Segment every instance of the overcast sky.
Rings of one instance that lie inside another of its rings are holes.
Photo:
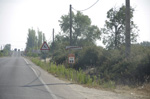
[[[97,1],[98,0],[0,0],[0,47],[5,45],[6,44],[11,44],[13,49],[15,48],[24,49],[26,45],[26,43],[25,45],[27,39],[28,29],[33,27],[36,31],[38,27],[44,34],[45,32],[46,38],[49,41],[53,40],[52,39],[52,30],[54,27],[56,35],[60,30],[59,23],[58,21],[62,15],[68,14],[69,10],[69,5],[71,4],[74,9],[81,10],[87,8]],[[149,12],[150,6],[150,0],[130,0],[131,4],[131,6],[135,8],[134,17],[134,21],[140,29],[139,34],[138,42],[145,41],[150,41],[150,10]],[[83,12],[83,14],[88,15],[91,19],[93,25],[97,25],[100,28],[102,28],[106,19],[106,14],[108,10],[115,6],[119,7],[123,4],[125,4],[125,0],[99,0],[99,2],[89,10]],[[97,42],[97,44],[102,46],[101,42]],[[76,12],[75,10],[72,11]]]

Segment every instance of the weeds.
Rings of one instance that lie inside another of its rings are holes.
[[[46,70],[50,73],[56,75],[61,78],[64,78],[73,82],[86,85],[92,87],[98,86],[100,87],[109,88],[113,89],[111,88],[115,88],[115,82],[111,81],[103,83],[101,83],[101,81],[100,77],[95,76],[91,77],[90,75],[86,75],[85,72],[83,72],[80,68],[79,71],[77,71],[71,68],[67,68],[63,65],[57,65],[53,63],[49,64],[41,61],[37,58],[31,58],[31,61],[45,70]]]

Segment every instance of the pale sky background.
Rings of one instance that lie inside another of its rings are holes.
[[[10,44],[12,45],[12,49],[17,48],[23,50],[26,46],[28,30],[28,29],[33,27],[36,31],[38,27],[43,33],[45,33],[47,41],[52,41],[52,30],[54,27],[55,31],[55,35],[56,34],[61,31],[59,26],[59,22],[58,21],[62,15],[68,14],[69,10],[69,5],[72,4],[72,7],[78,10],[82,10],[89,7],[90,6],[98,0],[0,0],[0,48],[2,45],[2,47],[6,44]],[[133,19],[135,23],[140,28],[138,42],[146,41],[150,41],[150,10],[149,12],[150,6],[150,0],[130,0],[131,6],[135,8],[134,17]],[[106,19],[106,14],[108,10],[115,6],[119,7],[123,4],[125,4],[125,0],[99,0],[99,2],[89,10],[83,12],[83,14],[87,15],[91,18],[92,24],[92,25],[96,25],[100,28],[102,28]],[[97,45],[101,45],[102,47],[102,42],[97,42]],[[76,12],[75,10],[72,11]]]

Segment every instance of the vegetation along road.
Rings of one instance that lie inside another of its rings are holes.
[[[23,57],[22,57],[20,52],[13,52],[12,56],[10,57],[6,57],[0,58],[0,99],[135,99],[133,98],[137,99],[139,98],[131,95],[124,95],[108,91],[99,90],[90,88],[83,87],[79,85],[74,84],[67,81],[63,81],[56,78],[50,74],[43,70],[39,67],[33,64],[32,62],[27,59]]]

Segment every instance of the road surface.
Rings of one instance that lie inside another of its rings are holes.
[[[37,69],[31,66],[35,64],[30,63],[26,58],[21,57],[21,52],[13,52],[12,56],[10,57],[6,57],[0,58],[0,99],[65,99],[69,98],[79,99],[85,99],[81,97],[76,93],[72,92],[69,87],[59,87],[62,86],[67,86],[67,84],[58,82],[58,83],[51,81],[50,83],[45,83],[42,77],[41,71],[35,70]],[[57,92],[58,94],[54,94],[53,90],[55,90],[55,93]],[[47,79],[49,79],[45,76],[44,74],[44,78]],[[53,86],[52,87],[50,90],[49,86]],[[44,70],[43,72],[45,72]]]

